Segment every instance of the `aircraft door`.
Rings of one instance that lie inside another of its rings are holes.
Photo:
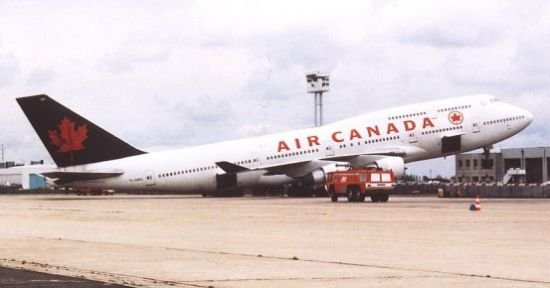
[[[326,149],[326,156],[334,156],[335,154],[334,149],[333,151],[332,146],[328,145],[325,149]]]
[[[472,123],[472,132],[475,133],[479,133],[480,131],[480,127],[481,129],[479,122],[480,121],[474,120]]]
[[[145,171],[145,182],[146,186],[151,186],[155,185],[154,172],[152,170],[149,170]]]
[[[418,139],[416,135],[415,132],[411,132],[410,134],[409,132],[409,143],[415,143],[419,140]]]
[[[252,157],[252,162],[250,166],[250,168],[256,168],[262,165],[261,153],[258,151],[253,153],[252,152],[251,159]],[[260,151],[262,151],[261,149]]]

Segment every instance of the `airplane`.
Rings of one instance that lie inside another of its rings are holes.
[[[530,112],[500,101],[489,95],[477,95],[452,98],[381,110],[342,120],[319,127],[303,129],[251,138],[216,143],[172,150],[148,153],[132,146],[47,96],[43,94],[16,99],[28,119],[57,166],[55,170],[42,173],[45,177],[54,179],[56,184],[93,189],[104,189],[144,191],[160,191],[219,196],[236,196],[245,189],[290,186],[288,196],[300,196],[311,187],[322,186],[325,180],[325,174],[335,169],[336,163],[345,163],[351,166],[375,166],[385,169],[392,169],[397,178],[403,175],[406,163],[447,156],[482,148],[489,149],[493,144],[508,138],[520,132],[532,122],[533,116]]]

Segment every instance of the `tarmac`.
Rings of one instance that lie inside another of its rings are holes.
[[[274,197],[204,198],[197,196],[150,196],[128,195],[103,196],[39,195],[20,195],[16,196],[0,196],[0,267],[23,270],[6,270],[14,287],[34,287],[28,278],[14,276],[24,270],[78,278],[71,287],[86,287],[84,280],[136,287],[550,287],[550,199],[481,199],[482,210],[473,212],[468,209],[473,199],[439,199],[435,197],[392,197],[388,203],[350,203],[343,201],[334,204],[327,198],[278,198]],[[0,280],[0,287],[11,286]]]
[[[124,288],[129,286],[127,286],[112,284],[73,277],[69,277],[60,275],[50,274],[19,269],[0,267],[0,287],[36,288],[38,287],[43,288],[78,288],[82,287],[91,288]]]

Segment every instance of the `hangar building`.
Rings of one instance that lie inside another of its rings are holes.
[[[39,175],[44,172],[51,171],[57,169],[55,165],[45,165],[41,164],[33,165],[14,165],[6,164],[2,167],[10,167],[8,168],[0,168],[0,187],[19,187],[25,189],[38,189],[47,187],[47,182],[44,176]]]
[[[500,151],[489,153],[488,160],[483,153],[467,153],[456,155],[455,166],[455,180],[460,183],[501,182],[507,173],[512,173],[510,169],[519,170],[524,170],[525,174],[515,178],[522,183],[544,183],[549,181],[550,177],[550,147],[533,147],[529,148],[517,148],[501,149]]]

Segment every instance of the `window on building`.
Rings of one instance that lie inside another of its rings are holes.
[[[479,160],[475,159],[473,161],[473,167],[476,168],[478,167],[478,161]]]
[[[461,168],[463,167],[463,163],[462,160],[458,160],[458,167]]]
[[[492,169],[494,165],[493,159],[482,159],[481,161],[481,165],[482,169]]]
[[[465,161],[465,165],[468,169],[470,166],[470,160],[468,159],[466,160]]]
[[[472,182],[479,182],[479,177],[477,176],[473,176],[472,178]]]

